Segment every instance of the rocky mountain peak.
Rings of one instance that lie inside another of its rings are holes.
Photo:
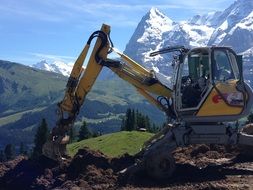
[[[228,27],[225,29],[229,29],[232,28],[235,24],[239,22],[244,18],[248,16],[253,10],[253,1],[251,0],[237,0],[226,9],[223,12],[223,13],[218,16],[218,19],[219,21],[216,26],[219,27],[219,25],[221,25],[225,22],[227,22]]]
[[[157,8],[153,7],[152,7],[147,14],[143,17],[141,23],[142,21],[144,25],[143,25],[146,30],[148,26],[149,28],[150,26],[149,31],[150,32],[157,34],[160,32],[164,32],[170,30],[173,24],[173,21],[159,10]]]
[[[168,17],[163,13],[161,11],[154,7],[152,7],[142,18],[137,27],[129,42],[126,46],[124,53],[128,55],[131,55],[132,58],[138,62],[142,63],[146,60],[139,57],[141,56],[138,56],[144,52],[145,52],[159,48],[159,44],[161,44],[163,36],[164,33],[173,29],[174,25],[174,22]],[[147,53],[145,56],[146,56],[147,59]]]
[[[153,6],[147,14],[146,13],[146,18],[150,18],[145,20],[150,20],[146,22],[152,23],[152,21],[159,22],[160,24],[169,26],[173,24],[173,21],[169,18],[163,13],[161,11],[154,7]]]

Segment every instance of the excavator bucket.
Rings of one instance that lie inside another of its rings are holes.
[[[60,159],[61,155],[59,150],[60,148],[59,149],[59,144],[55,143],[52,141],[47,141],[44,145],[42,151],[43,155],[53,160],[59,161],[58,160]]]
[[[69,140],[69,136],[64,136],[66,137],[55,139],[57,140],[51,140],[49,139],[43,146],[42,151],[43,155],[51,159],[56,161],[60,161],[65,159],[69,156],[67,156],[66,146]]]

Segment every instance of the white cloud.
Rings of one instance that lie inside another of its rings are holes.
[[[69,56],[59,55],[48,54],[38,53],[28,53],[31,55],[37,57],[41,59],[44,59],[52,61],[61,61],[70,62],[74,62],[76,59],[76,57]]]
[[[154,3],[150,3],[150,1],[133,1],[129,0],[125,2],[112,0],[106,1],[92,0],[94,1],[78,0],[73,1],[65,0],[45,0],[41,1],[25,0],[21,1],[17,0],[8,1],[10,0],[1,0],[3,1],[0,5],[0,10],[3,18],[3,15],[17,17],[16,16],[26,17],[32,20],[41,20],[51,22],[58,22],[73,21],[73,22],[85,20],[89,20],[94,22],[104,20],[119,26],[135,26],[142,16],[152,7],[156,7],[159,9],[168,11],[169,10],[178,10],[180,9],[192,11],[198,13],[202,13],[207,11],[218,10],[220,9],[220,5],[225,2],[234,2],[231,0],[220,0],[219,2],[211,0],[205,0],[203,4],[203,0],[190,0],[186,1],[170,0],[158,0]],[[187,14],[183,12],[183,11],[178,13],[182,15]]]

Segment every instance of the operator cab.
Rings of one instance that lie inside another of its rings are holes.
[[[193,122],[201,122],[226,121],[235,120],[249,113],[250,109],[250,105],[252,105],[252,93],[249,86],[243,82],[242,69],[242,57],[236,54],[231,48],[225,47],[206,47],[202,48],[195,48],[182,55],[181,60],[178,67],[175,86],[174,97],[174,103],[175,109],[180,118],[186,121]]]

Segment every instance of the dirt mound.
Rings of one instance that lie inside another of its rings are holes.
[[[80,149],[72,160],[68,160],[60,165],[43,157],[36,160],[30,160],[25,157],[19,157],[12,161],[4,163],[0,163],[0,189],[77,189],[151,189],[205,189],[250,189],[253,185],[253,165],[251,161],[240,157],[237,149],[232,147],[228,147],[213,145],[209,146],[205,145],[200,145],[196,146],[190,146],[186,148],[179,148],[175,150],[174,155],[176,162],[177,169],[173,177],[167,180],[160,181],[154,180],[148,177],[145,172],[141,171],[131,176],[123,176],[118,174],[119,171],[133,164],[135,159],[133,156],[125,155],[119,158],[109,158],[100,152],[87,149]]]
[[[50,160],[44,157],[42,157],[36,160],[30,161],[27,157],[21,156],[20,156],[15,159],[11,161],[1,164],[5,167],[2,168],[7,168],[7,170],[1,170],[2,176],[0,179],[0,187],[4,189],[28,189],[32,188],[43,189],[43,185],[37,184],[38,176],[44,175],[47,171],[51,171],[51,169],[57,166],[57,163]],[[44,176],[47,177],[47,175]]]
[[[177,148],[175,152],[174,151],[174,156],[176,160],[177,163],[185,164],[189,164],[195,166],[199,168],[204,168],[211,165],[217,165],[221,164],[226,161],[234,159],[239,153],[238,149],[235,147],[229,146],[231,147],[227,147],[220,145],[207,145],[204,144],[200,145],[196,145],[194,146],[192,145],[188,147],[182,148]]]
[[[53,161],[49,160],[45,157],[41,157],[35,160],[30,160],[25,157],[19,157],[14,160],[4,163],[0,163],[0,189],[75,189],[114,189],[117,185],[118,171],[134,163],[134,156],[125,155],[120,158],[114,158],[112,159],[107,157],[99,151],[94,151],[86,148],[79,150],[72,160],[67,160],[60,165]]]
[[[22,161],[27,159],[28,158],[23,156],[19,156],[14,160],[3,163],[0,162],[0,177],[3,177],[7,171],[8,172],[9,170],[13,170],[11,169],[15,168],[16,165]]]
[[[111,168],[110,160],[104,155],[102,153],[95,151],[94,151],[87,149],[80,149],[76,155],[75,155],[68,168],[68,173],[67,173],[69,178],[75,178],[80,174],[87,173],[85,172],[89,171],[87,167],[91,165],[93,165],[97,168],[105,170]]]

